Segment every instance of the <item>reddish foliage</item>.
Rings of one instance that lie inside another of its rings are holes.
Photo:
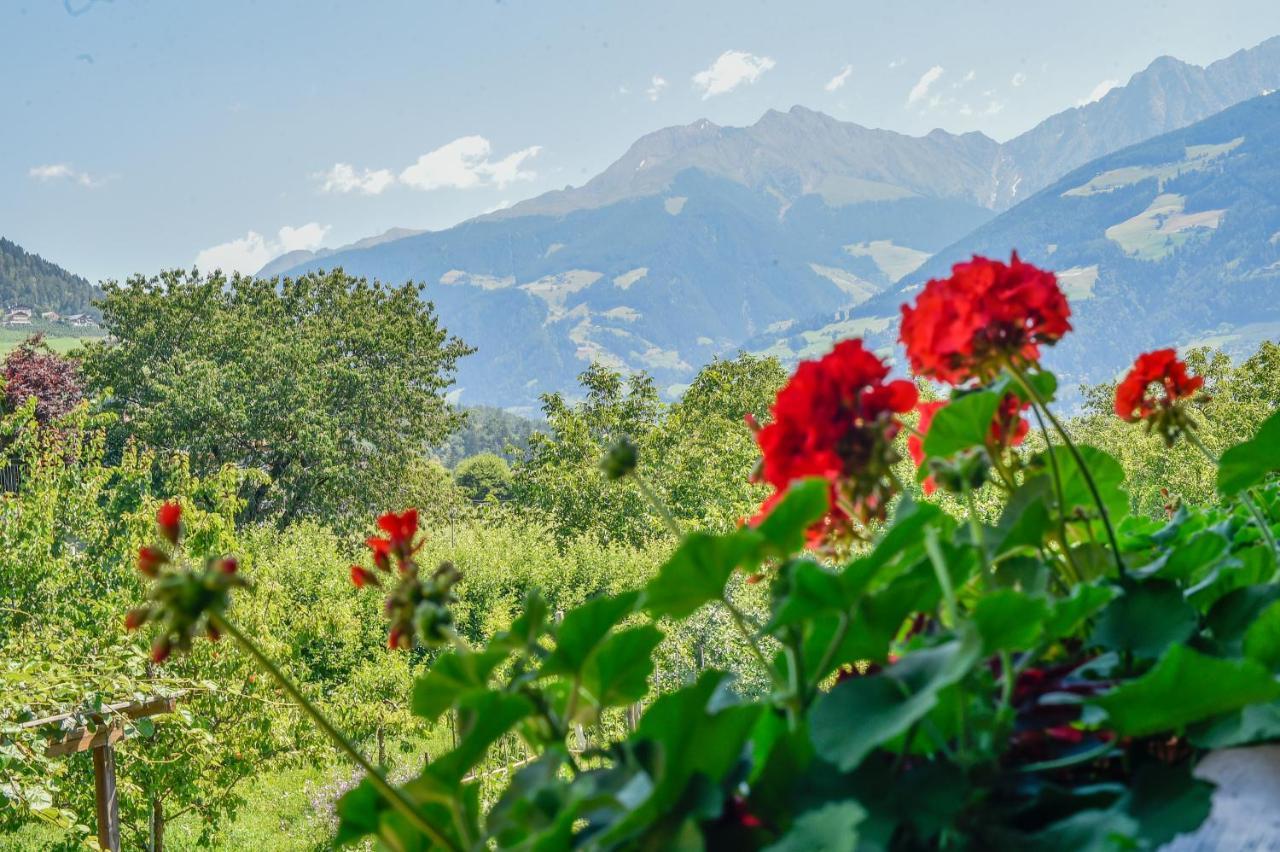
[[[32,397],[37,399],[36,418],[41,425],[46,424],[68,413],[84,399],[84,390],[78,364],[74,361],[49,350],[43,341],[43,335],[38,334],[30,337],[5,357],[3,365],[5,403],[8,410],[14,410]]]

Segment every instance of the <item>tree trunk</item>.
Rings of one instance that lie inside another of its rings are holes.
[[[158,796],[152,796],[152,803],[150,825],[150,852],[163,852],[164,846],[165,819],[162,799]]]

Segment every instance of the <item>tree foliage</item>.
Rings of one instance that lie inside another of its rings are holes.
[[[103,395],[105,408],[121,415],[118,431],[165,452],[186,452],[197,473],[232,464],[261,473],[261,479],[245,485],[243,521],[273,518],[283,525],[302,517],[350,518],[388,507],[379,486],[448,434],[456,419],[442,398],[458,359],[470,351],[441,327],[430,304],[421,302],[417,286],[392,289],[335,271],[279,281],[174,272],[107,285],[101,311],[111,340],[88,347],[83,366],[92,391]]]

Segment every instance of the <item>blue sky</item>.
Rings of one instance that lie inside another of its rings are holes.
[[[648,131],[705,117],[721,124],[750,124],[767,109],[803,104],[845,120],[919,135],[937,127],[1006,139],[1132,75],[1162,53],[1202,65],[1280,33],[1280,5],[1272,0],[1080,1],[774,2],[770,0],[685,0],[640,3],[521,0],[384,0],[374,3],[286,0],[3,0],[0,20],[0,234],[94,280],[203,262],[248,268],[285,249],[343,244],[393,227],[440,228],[543,191],[586,181]]]

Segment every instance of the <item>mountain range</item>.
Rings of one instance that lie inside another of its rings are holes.
[[[462,402],[530,411],[543,391],[574,391],[576,375],[594,359],[620,369],[647,369],[668,395],[676,395],[704,362],[746,347],[792,358],[816,353],[836,335],[884,335],[903,285],[919,281],[915,271],[981,245],[996,254],[1055,242],[1014,226],[1048,214],[1043,192],[1069,173],[1128,146],[1186,126],[1280,85],[1280,36],[1202,68],[1164,56],[1095,102],[1065,110],[1004,144],[979,133],[953,134],[938,129],[922,137],[862,127],[798,106],[786,112],[770,111],[750,127],[722,127],[704,120],[647,134],[596,177],[434,233],[391,233],[318,254],[299,253],[272,261],[261,274],[289,274],[340,266],[350,273],[392,282],[419,281],[447,327],[479,350],[460,365],[456,394]],[[1076,247],[1065,234],[1057,256],[1085,269],[1100,261],[1088,252],[1113,249],[1121,254],[1100,266],[1104,292],[1111,264],[1147,269],[1153,261],[1129,256],[1105,241]],[[1079,357],[1080,378],[1098,379],[1104,366]],[[1092,215],[1096,202],[1073,207],[1072,215]],[[1110,202],[1128,196],[1129,189],[1099,194]],[[1261,152],[1252,133],[1240,151]],[[1234,159],[1205,155],[1217,168]],[[1200,170],[1202,181],[1219,172]]]

